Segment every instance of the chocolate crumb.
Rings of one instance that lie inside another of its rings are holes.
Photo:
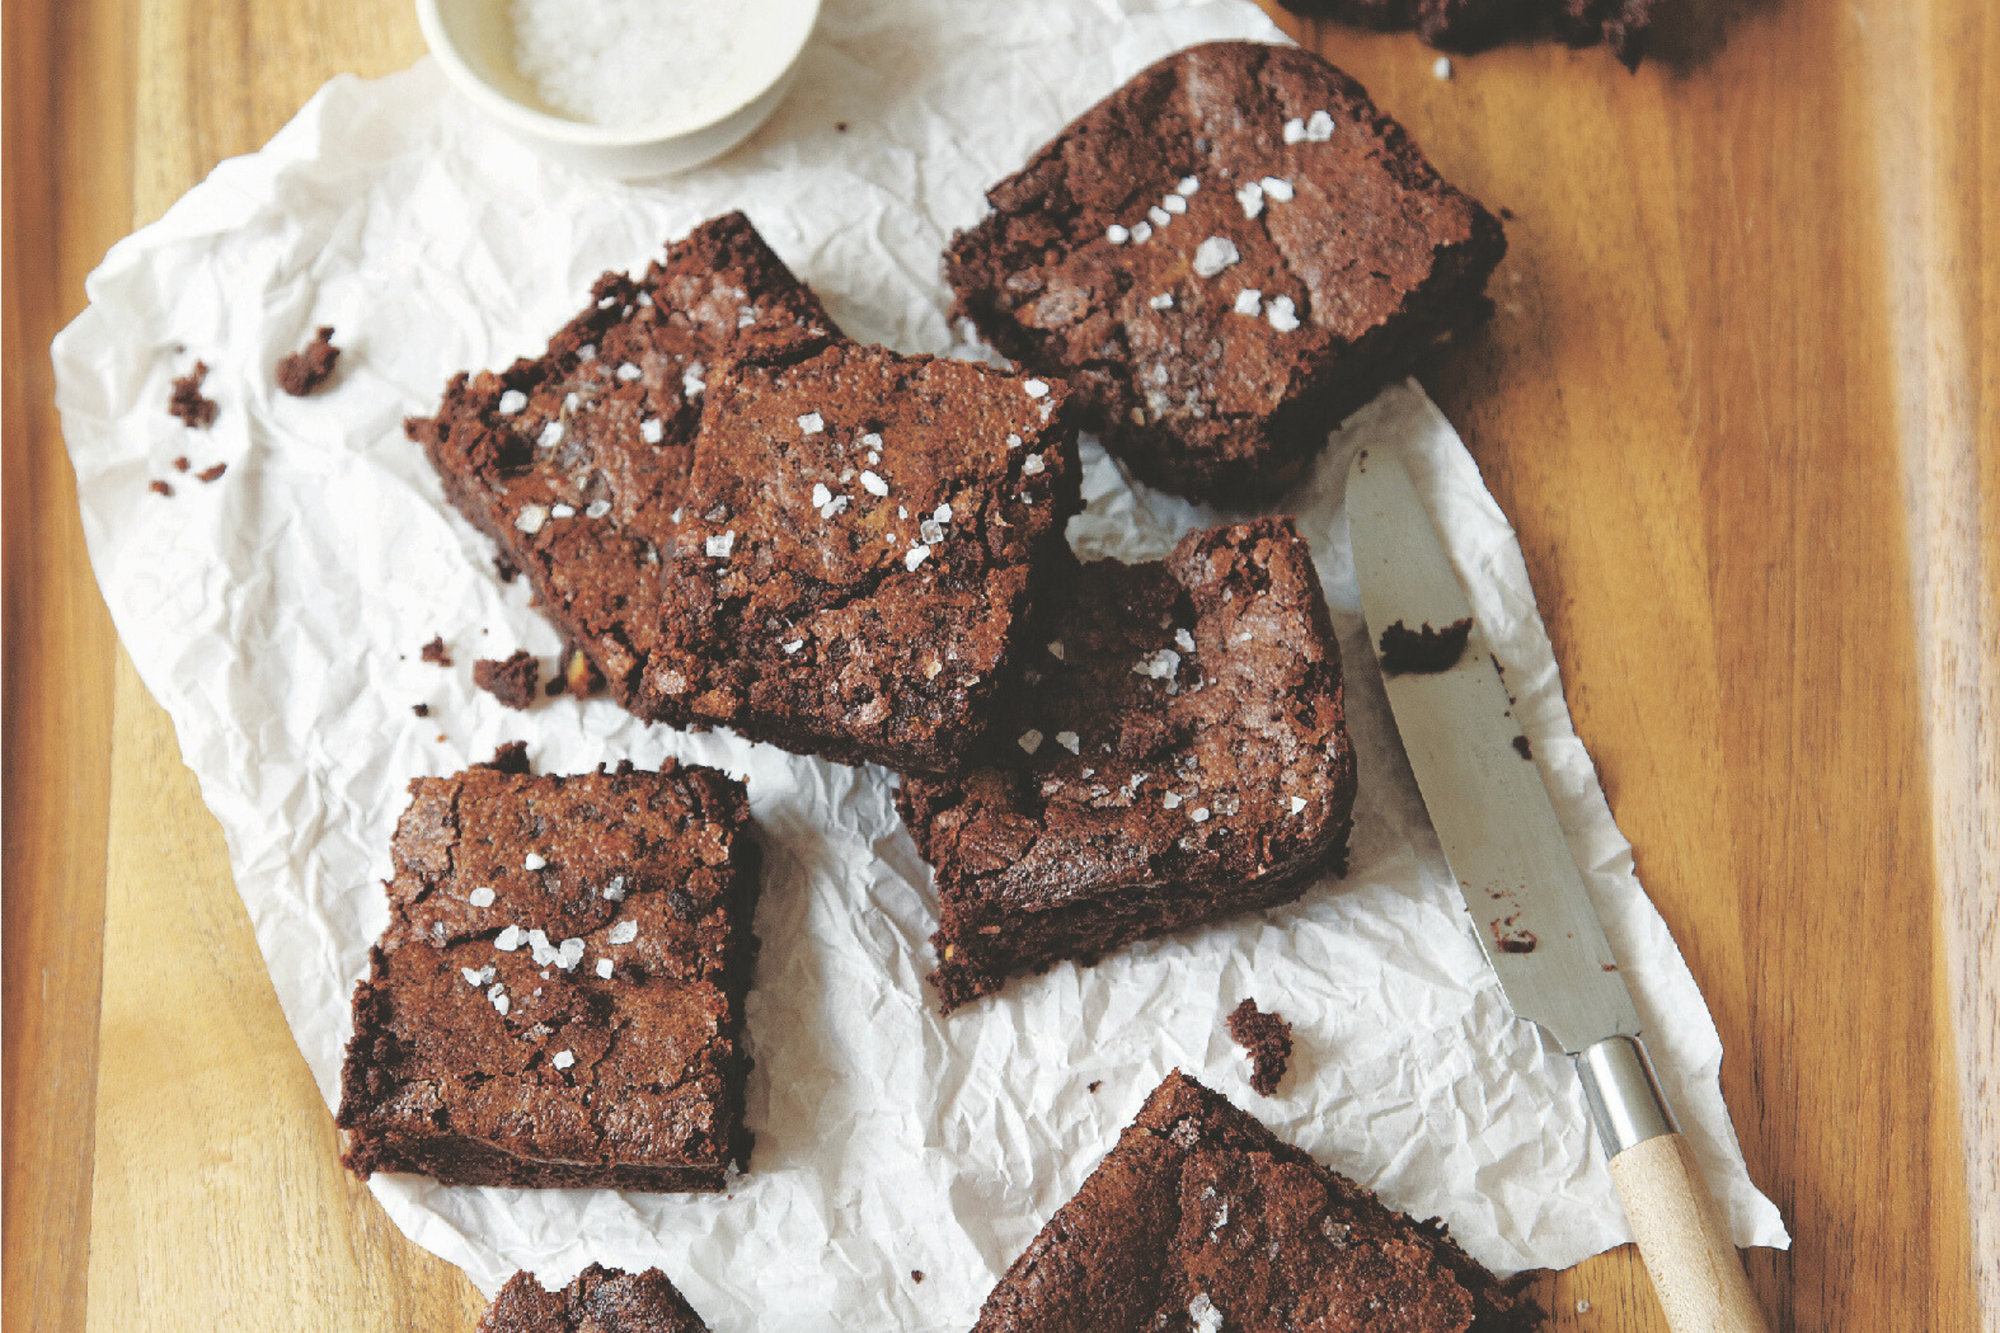
[[[848,122],[843,121],[837,121],[835,127],[838,132],[844,133],[848,131],[849,127]]]
[[[174,496],[174,489],[167,481],[155,479],[149,483],[149,490],[163,496],[170,497]]]
[[[321,326],[317,331],[315,340],[305,348],[282,359],[277,369],[277,380],[282,390],[294,396],[307,396],[321,387],[332,375],[341,351],[330,342],[334,330],[332,326]]]
[[[219,479],[226,472],[227,463],[217,463],[196,474],[198,479],[205,483],[211,483]]]
[[[1436,630],[1427,622],[1414,632],[1398,619],[1383,631],[1378,642],[1383,674],[1435,673],[1447,670],[1457,662],[1465,649],[1472,623],[1471,618],[1463,618]]]
[[[474,662],[473,679],[476,686],[490,693],[506,707],[525,710],[531,706],[536,696],[539,683],[539,663],[533,655],[524,650],[518,650],[505,659],[482,659]]]
[[[1516,216],[1511,209],[1503,205],[1499,210],[1501,218],[1506,221],[1514,221]]]
[[[1094,1080],[1087,1085],[1087,1091],[1094,1094],[1098,1091],[1102,1084],[1102,1080]]]
[[[173,380],[168,412],[191,428],[206,428],[212,424],[219,410],[217,404],[203,395],[201,389],[209,369],[205,363],[197,361],[189,373]]]
[[[493,561],[494,567],[497,575],[503,583],[512,583],[521,571],[505,554],[496,554]]]
[[[415,716],[422,718],[430,716],[430,709],[427,703],[417,703],[412,706],[412,710]]]
[[[190,470],[191,465],[190,460],[185,455],[177,457],[173,460],[172,465],[176,471],[185,473]]]
[[[1246,997],[1228,1017],[1227,1025],[1232,1037],[1250,1055],[1252,1062],[1251,1087],[1261,1095],[1273,1095],[1286,1072],[1292,1047],[1290,1026],[1278,1012],[1260,1012],[1254,999]]]
[[[431,663],[447,668],[454,665],[441,636],[436,636],[428,643],[424,645],[421,651],[421,658],[424,662]]]
[[[911,1270],[910,1276],[915,1283],[920,1284],[924,1282],[926,1274],[921,1270]]]
[[[1531,744],[1526,736],[1517,734],[1512,741],[1513,747],[1522,759],[1532,761],[1533,753]]]
[[[525,775],[531,772],[527,756],[527,745],[525,741],[511,741],[500,744],[491,759],[471,766],[475,769],[489,770],[504,774]]]

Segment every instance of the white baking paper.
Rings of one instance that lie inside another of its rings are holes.
[[[550,701],[516,714],[470,686],[471,662],[525,646],[552,660],[557,636],[492,569],[490,545],[452,512],[401,419],[433,409],[448,375],[537,351],[605,268],[635,268],[702,218],[739,206],[854,335],[910,351],[952,348],[938,258],[952,228],[980,215],[982,190],[1064,122],[1154,58],[1198,39],[1281,35],[1247,2],[834,0],[787,104],[749,144],[706,170],[643,188],[581,177],[518,148],[448,93],[430,63],[379,81],[334,79],[259,153],[225,162],[158,222],[117,245],[88,283],[90,306],[55,342],[58,395],[93,562],[118,629],[226,834],[237,882],[295,1038],[330,1103],[348,1027],[348,995],[384,922],[389,840],[412,776],[453,772],[518,736],[543,772],[676,755],[746,776],[769,862],[757,927],[764,944],[750,1002],[752,1168],[726,1197],[444,1188],[410,1177],[376,1177],[373,1191],[403,1231],[492,1290],[522,1266],[561,1281],[588,1262],[664,1267],[719,1333],[844,1328],[963,1330],[998,1275],[1087,1174],[1162,1075],[1183,1066],[1400,1209],[1444,1216],[1471,1254],[1497,1270],[1566,1266],[1629,1237],[1567,1062],[1509,1013],[1446,871],[1396,740],[1358,613],[1340,493],[1354,447],[1401,448],[1444,529],[1484,631],[1499,647],[1530,738],[1632,987],[1661,1073],[1740,1244],[1788,1244],[1778,1213],[1749,1180],[1717,1087],[1721,1044],[1689,971],[1643,891],[1567,711],[1515,538],[1453,431],[1414,385],[1393,387],[1336,433],[1320,467],[1285,504],[1313,544],[1341,638],[1360,781],[1349,875],[1317,884],[1295,904],[1115,952],[1091,969],[1063,964],[941,1022],[925,985],[935,901],[881,770],[821,763],[735,738],[642,726],[609,701]],[[1134,486],[1092,444],[1075,544],[1088,556],[1150,557],[1211,514]],[[1294,1067],[1276,1099],[1255,1097],[1222,1018],[1245,995],[1294,1022]],[[324,322],[345,350],[331,386],[303,401],[276,392],[272,367]],[[189,431],[164,412],[170,379],[200,357],[221,412],[211,430]],[[179,455],[229,468],[213,485],[169,468]],[[448,671],[418,659],[435,633],[457,659]]]

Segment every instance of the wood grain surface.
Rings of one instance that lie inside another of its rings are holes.
[[[1774,1330],[1962,1330],[2000,1327],[2000,579],[2000,17],[1986,0],[1666,0],[1653,57],[1632,77],[1601,51],[1523,45],[1455,61],[1447,81],[1415,40],[1284,20],[1295,33],[1361,79],[1454,181],[1511,215],[1494,320],[1423,373],[1519,530],[1578,724],[1652,893],[1703,988],[1727,1048],[1722,1080],[1753,1176],[1777,1201],[1797,1239],[1791,1253],[1751,1252],[1748,1272]],[[463,1277],[402,1239],[336,1164],[334,1130],[282,1022],[211,821],[161,714],[122,657],[88,569],[52,401],[47,339],[82,306],[82,277],[117,237],[153,219],[222,157],[258,147],[327,76],[399,69],[422,52],[406,0],[6,0],[5,19],[4,354],[4,1321],[18,1330],[470,1330],[481,1303]],[[1535,1283],[1555,1329],[1659,1330],[1665,1325],[1629,1246]]]

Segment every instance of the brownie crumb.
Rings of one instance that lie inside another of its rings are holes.
[[[174,495],[174,488],[167,481],[155,479],[149,483],[149,491],[170,498]]]
[[[472,765],[473,769],[488,770],[504,774],[525,775],[530,773],[526,742],[517,740],[501,743],[490,760]]]
[[[510,584],[520,575],[520,568],[503,553],[496,554],[493,561],[495,571],[501,582]]]
[[[1492,920],[1489,925],[1499,949],[1505,953],[1526,954],[1534,952],[1538,946],[1538,937],[1531,931],[1516,924],[1519,913]]]
[[[317,331],[315,340],[305,348],[282,359],[277,369],[277,379],[280,387],[288,394],[303,397],[315,392],[331,377],[341,351],[330,342],[335,329],[331,326],[320,326]]]
[[[491,694],[505,706],[524,710],[531,706],[536,696],[539,684],[539,664],[533,655],[524,650],[518,650],[505,659],[482,659],[475,662],[473,669],[474,684]]]
[[[1261,1095],[1272,1096],[1286,1073],[1292,1046],[1289,1023],[1277,1012],[1260,1012],[1254,999],[1246,997],[1228,1017],[1227,1024],[1232,1038],[1249,1053],[1253,1064],[1251,1087]]]
[[[836,132],[846,133],[849,128],[849,123],[843,120],[835,123]]]
[[[206,428],[212,424],[219,410],[217,404],[203,395],[201,389],[209,369],[204,362],[197,361],[189,373],[174,380],[168,408],[169,413],[191,428]]]
[[[1102,1080],[1094,1080],[1087,1085],[1087,1091],[1093,1094],[1097,1092],[1102,1085]]]
[[[1530,741],[1523,735],[1518,735],[1511,740],[1513,747],[1522,759],[1532,761],[1533,753]]]
[[[190,470],[191,464],[190,460],[185,455],[177,457],[173,460],[172,465],[176,471],[184,473]]]
[[[449,667],[453,665],[453,660],[449,655],[442,637],[436,636],[428,643],[424,645],[421,651],[421,658],[424,662],[433,663],[442,667]]]
[[[915,1283],[920,1284],[924,1282],[926,1275],[922,1270],[911,1270],[910,1276]]]
[[[225,474],[227,463],[217,463],[196,474],[198,479],[205,483],[212,483]]]
[[[1462,618],[1439,630],[1424,622],[1419,630],[1411,630],[1399,619],[1382,632],[1379,642],[1381,668],[1384,674],[1435,673],[1447,670],[1457,663],[1465,648],[1472,622],[1470,618]]]
[[[429,705],[425,703],[417,703],[412,706],[412,711],[414,715],[420,718],[428,717],[430,713]]]

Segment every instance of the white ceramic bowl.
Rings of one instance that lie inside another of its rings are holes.
[[[706,107],[682,117],[641,125],[599,125],[567,116],[549,107],[516,68],[506,0],[416,0],[417,17],[428,47],[455,88],[510,134],[549,157],[581,168],[626,179],[648,178],[685,170],[722,154],[756,131],[787,93],[818,16],[821,0],[768,0],[758,22],[760,36],[740,76]]]

